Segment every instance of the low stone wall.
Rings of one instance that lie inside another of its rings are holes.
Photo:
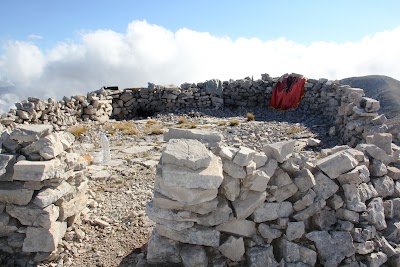
[[[31,97],[26,100],[16,103],[16,109],[12,109],[0,119],[1,123],[6,126],[9,126],[15,123],[20,124],[24,123],[35,124],[49,124],[53,126],[54,130],[65,130],[66,126],[70,126],[82,121],[92,120],[95,121],[107,121],[112,111],[112,97],[108,96],[108,91],[104,90],[99,90],[99,91],[88,93],[87,96],[79,96],[65,97],[60,102],[53,99],[49,99],[46,101]]]
[[[86,205],[87,200],[86,191],[88,187],[88,181],[84,173],[86,162],[80,155],[74,153],[72,147],[74,140],[74,136],[67,132],[54,132],[51,125],[31,125],[19,125],[11,132],[3,132],[0,145],[0,250],[10,253],[36,253],[35,261],[41,261],[51,259],[53,253],[57,251],[58,245],[64,236],[68,227],[79,221],[79,214]],[[75,227],[77,236],[82,236],[82,231]]]
[[[226,147],[218,143],[218,135],[213,133],[211,142],[208,134],[187,130],[174,130],[166,137],[169,141],[162,154],[155,182],[154,199],[147,205],[147,216],[157,224],[148,243],[147,263],[160,266],[170,263],[188,266],[379,266],[400,266],[400,168],[400,148],[392,143],[392,136],[388,134],[375,134],[366,137],[366,144],[359,145],[354,149],[347,146],[340,146],[322,151],[318,158],[311,158],[300,152],[295,140],[265,145],[263,152],[257,152],[245,147]],[[190,137],[204,141],[206,145]]]
[[[242,107],[246,108],[261,107],[267,108],[274,88],[281,77],[272,78],[267,74],[263,74],[261,79],[255,81],[249,78],[228,81],[212,80],[196,83],[185,83],[180,86],[161,86],[149,83],[148,88],[128,88],[120,91],[116,88],[104,89],[89,93],[85,96],[64,97],[62,101],[49,100],[43,101],[35,98],[31,98],[16,104],[17,109],[3,115],[0,121],[3,125],[8,126],[18,123],[25,123],[52,124],[55,130],[61,130],[83,120],[105,121],[111,118],[120,119],[130,119],[140,116],[149,116],[156,112],[173,111],[182,108],[195,108]],[[380,107],[378,101],[366,98],[362,89],[341,85],[337,82],[324,79],[307,79],[304,95],[297,110],[308,113],[318,113],[326,117],[332,124],[331,134],[340,136],[344,144],[348,144],[353,147],[360,143],[365,142],[365,136],[375,132],[392,132],[397,139],[400,134],[400,126],[392,131],[385,125],[386,117],[377,113]],[[304,77],[298,74],[290,74],[293,76]]]

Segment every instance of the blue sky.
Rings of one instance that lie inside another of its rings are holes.
[[[237,79],[252,75],[257,80],[263,72],[276,77],[288,72],[297,72],[311,78],[339,79],[354,76],[381,74],[400,79],[400,15],[400,1],[353,0],[319,1],[304,0],[300,1],[221,1],[214,0],[188,1],[159,0],[155,1],[53,0],[1,0],[0,8],[0,94],[7,90],[9,95],[0,97],[0,104],[29,96],[52,97],[60,98],[64,95],[83,94],[106,85],[117,85],[121,87],[147,86],[147,82],[163,84],[203,81],[207,79]]]
[[[336,42],[355,41],[366,35],[385,30],[390,30],[400,25],[400,1],[343,0],[329,1],[312,1],[308,0],[298,1],[240,1],[236,0],[168,1],[163,0],[151,1],[141,1],[117,0],[113,1],[95,0],[70,0],[66,1],[44,0],[33,1],[23,0],[3,0],[0,5],[2,11],[0,37],[3,41],[9,39],[26,40],[30,34],[43,37],[42,41],[35,41],[41,46],[50,47],[56,43],[68,39],[75,39],[78,32],[102,29],[108,29],[119,32],[125,32],[128,23],[134,20],[145,20],[150,23],[159,25],[173,31],[183,28],[209,33],[218,36],[228,36],[233,39],[241,37],[265,40],[275,39],[281,37],[304,44],[308,44],[313,41],[332,41]]]

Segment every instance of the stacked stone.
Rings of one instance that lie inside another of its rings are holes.
[[[52,253],[57,251],[58,245],[66,232],[67,228],[79,219],[79,214],[86,205],[87,198],[86,193],[88,181],[84,174],[85,162],[80,156],[72,151],[72,145],[74,141],[74,136],[67,132],[52,132],[53,128],[51,125],[31,125],[19,125],[9,134],[6,130],[2,135],[2,149],[0,157],[0,250],[9,253],[36,253],[35,261],[48,260]]]
[[[400,168],[399,147],[393,145],[389,134],[375,134],[367,137],[368,142],[353,149],[345,145],[323,150],[318,160],[311,160],[302,154],[293,152],[297,141],[292,140],[266,145],[261,153],[245,147],[221,147],[217,153],[220,157],[208,154],[204,146],[193,140],[171,139],[165,148],[156,182],[153,202],[148,205],[147,214],[157,224],[148,245],[147,260],[152,264],[181,263],[186,266],[230,266],[244,264],[248,266],[379,266],[400,266]],[[213,175],[205,175],[211,167],[216,165]]]
[[[348,86],[341,86],[341,88],[344,92],[336,121],[336,130],[339,134],[344,144],[348,144],[353,147],[360,143],[365,141],[366,136],[376,133],[383,133],[388,131],[388,127],[384,124],[387,120],[384,114],[380,115],[378,113],[380,106],[380,102],[376,100],[364,96],[364,89],[352,88]]]
[[[109,91],[104,90],[88,93],[87,97],[81,96],[64,97],[60,102],[50,98],[46,102],[37,98],[30,97],[26,100],[16,103],[16,109],[11,109],[8,113],[3,115],[1,121],[3,125],[8,126],[14,123],[23,124],[21,123],[42,124],[51,124],[55,130],[65,130],[66,126],[73,125],[83,120],[106,121],[112,113],[112,97],[108,95]]]
[[[104,89],[99,91],[88,93],[86,101],[82,101],[82,114],[81,118],[86,121],[88,120],[104,122],[108,120],[112,113],[112,101],[113,97],[110,94],[114,91],[104,90]]]
[[[129,119],[139,115],[141,116],[161,111],[172,111],[178,108],[199,108],[210,107],[212,102],[212,96],[205,92],[203,83],[193,84],[185,83],[180,86],[182,87],[172,86],[161,86],[150,83],[147,88],[128,88],[118,92],[113,92],[113,99],[112,103],[113,109],[112,116],[119,119]],[[214,101],[218,101],[216,98]]]

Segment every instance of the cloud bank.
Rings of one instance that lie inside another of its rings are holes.
[[[228,37],[218,37],[205,32],[198,32],[185,28],[173,32],[160,26],[151,24],[145,21],[134,21],[129,24],[125,33],[121,33],[109,30],[101,30],[80,33],[77,41],[62,41],[47,51],[34,44],[34,37],[27,41],[11,40],[4,44],[3,52],[0,56],[0,94],[0,109],[19,99],[25,99],[29,96],[38,97],[42,99],[49,97],[59,98],[96,90],[103,86],[117,85],[121,88],[130,87],[147,86],[147,82],[162,84],[180,84],[184,82],[197,82],[215,78],[223,80],[236,79],[252,76],[257,80],[261,73],[268,73],[273,76],[279,76],[288,72],[297,72],[311,78],[319,78],[338,79],[347,77],[374,74],[381,74],[400,79],[400,48],[400,26],[392,30],[373,34],[355,42],[337,43],[320,41],[305,45],[282,38],[264,41],[256,38],[249,39],[241,38],[233,40]]]

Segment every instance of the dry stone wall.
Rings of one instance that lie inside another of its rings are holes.
[[[18,126],[12,132],[4,131],[1,138],[3,142],[0,147],[0,250],[10,253],[30,253],[35,254],[35,261],[41,261],[51,259],[52,253],[57,251],[58,247],[68,228],[79,220],[79,214],[86,206],[87,199],[86,192],[88,185],[88,181],[84,173],[86,162],[82,157],[73,151],[74,136],[68,132],[54,132],[51,125],[40,125],[28,124]],[[79,236],[79,229],[75,228]]]
[[[117,87],[101,89],[83,96],[64,97],[61,101],[51,100],[43,101],[33,97],[15,104],[17,108],[2,116],[1,123],[7,127],[17,123],[25,123],[52,124],[55,130],[61,130],[83,120],[105,121],[110,118],[121,119],[130,119],[140,116],[147,116],[156,112],[173,111],[184,108],[195,108],[245,107],[243,108],[263,107],[267,108],[271,97],[273,88],[282,77],[272,78],[267,74],[262,74],[262,79],[256,80],[249,78],[228,81],[212,80],[196,83],[185,83],[180,86],[162,86],[149,83],[148,88],[128,88],[120,91]],[[337,82],[324,79],[307,79],[304,95],[297,110],[303,112],[323,114],[332,124],[331,134],[340,136],[344,144],[348,144],[353,147],[360,143],[365,142],[365,136],[375,132],[381,133],[390,131],[396,139],[400,134],[400,127],[389,128],[385,124],[386,118],[383,114],[379,114],[380,105],[378,100],[366,98],[362,89],[341,85]],[[290,74],[293,76],[304,77],[298,74]]]
[[[391,135],[382,133],[367,136],[368,144],[360,144],[354,149],[347,146],[339,146],[329,149],[324,149],[318,158],[310,158],[296,149],[297,142],[293,140],[265,145],[261,153],[245,147],[228,147],[219,142],[217,133],[210,135],[189,130],[178,130],[169,133],[167,145],[161,157],[155,182],[154,197],[147,207],[147,214],[156,224],[148,244],[147,263],[159,266],[170,263],[186,266],[394,266],[400,266],[400,148],[392,143]]]

